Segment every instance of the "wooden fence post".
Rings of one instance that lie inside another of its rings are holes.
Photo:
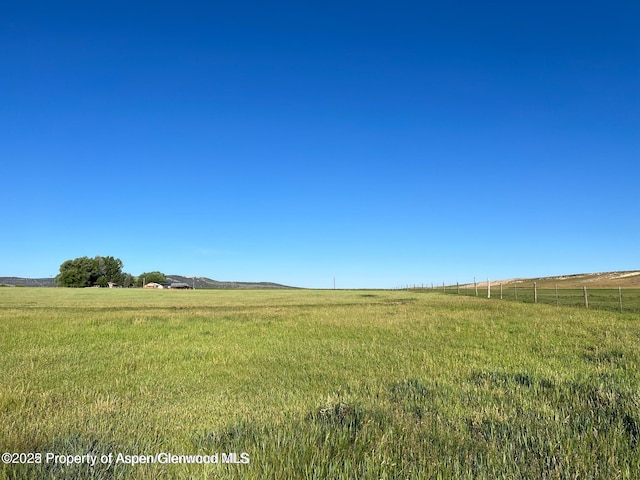
[[[583,286],[583,292],[585,308],[589,309],[588,308],[588,300],[587,287],[585,286]]]
[[[503,297],[503,286],[501,282],[500,284],[500,298],[502,301]]]
[[[618,288],[619,292],[619,299],[620,311],[622,314],[623,309],[622,298],[622,294],[621,287]]]
[[[487,294],[487,298],[490,299],[491,297],[491,285],[489,277],[487,280],[487,290],[488,288]]]

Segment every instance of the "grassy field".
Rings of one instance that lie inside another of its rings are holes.
[[[605,310],[626,313],[640,314],[640,288],[626,288],[619,290],[615,288],[601,288],[587,287],[587,303],[585,307],[584,292],[582,288],[558,288],[548,287],[544,288],[537,286],[537,303],[551,305],[565,306]],[[502,299],[529,303],[534,303],[534,288],[532,283],[502,286]],[[454,286],[449,286],[442,290],[449,294],[457,294],[471,296],[476,296],[474,287],[458,288]],[[495,300],[501,298],[499,283],[491,286],[491,299]],[[488,291],[486,286],[478,287],[478,297],[487,298]],[[622,295],[622,302],[619,300]]]
[[[637,478],[640,467],[640,375],[639,371],[640,315],[480,299],[461,295],[402,291],[150,291],[142,290],[2,288],[0,298],[0,453],[16,452],[8,461],[41,461],[35,464],[0,463],[0,478],[96,478],[400,479]],[[46,461],[46,455],[96,455],[96,466],[62,464],[59,457]],[[168,455],[218,455],[218,463],[167,463]],[[160,463],[133,465],[117,461],[119,453],[124,461],[151,456]]]

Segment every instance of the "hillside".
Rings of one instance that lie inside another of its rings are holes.
[[[54,278],[33,278],[11,277],[0,277],[0,286],[15,286],[38,287],[54,287],[56,286]]]
[[[627,271],[607,272],[576,274],[546,277],[505,279],[499,280],[490,280],[492,285],[497,285],[501,283],[504,286],[523,284],[531,284],[536,281],[538,288],[580,288],[584,286],[592,288],[640,288],[640,270]],[[486,280],[482,282],[477,282],[478,287],[482,288],[487,286]],[[466,284],[465,287],[469,286],[473,288],[473,284]]]
[[[198,289],[206,288],[207,289],[283,289],[298,288],[270,282],[246,282],[220,281],[214,280],[204,277],[193,277],[177,275],[167,275],[168,282],[178,282],[185,283]]]
[[[285,289],[298,288],[270,282],[244,282],[218,281],[203,277],[190,277],[178,275],[166,275],[169,282],[180,282],[185,283],[198,289]],[[48,287],[56,287],[55,278],[40,278],[36,279],[16,277],[0,277],[0,286]]]

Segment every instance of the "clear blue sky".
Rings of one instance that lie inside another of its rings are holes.
[[[488,1],[192,2],[4,2],[0,19],[0,191],[2,198],[0,241],[0,276],[53,277],[64,260],[81,256],[110,255],[121,258],[132,275],[151,270],[237,281],[270,281],[305,287],[351,287],[380,287],[535,276],[640,268],[640,3],[631,1]]]

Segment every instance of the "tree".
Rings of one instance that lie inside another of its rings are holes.
[[[163,283],[167,282],[166,276],[162,272],[156,271],[151,272],[147,272],[140,274],[137,278],[136,282],[136,286],[141,287],[149,283],[154,282],[159,283]]]
[[[91,286],[97,277],[97,264],[91,259],[85,256],[63,262],[60,267],[60,272],[56,277],[56,282],[59,286],[70,287],[82,287]]]
[[[121,285],[123,287],[127,288],[133,285],[134,283],[134,278],[131,274],[127,273],[123,273],[123,279]]]
[[[121,284],[127,275],[122,272],[123,262],[119,259],[110,256],[104,257],[98,256],[91,258],[85,256],[63,262],[60,267],[60,272],[56,277],[56,282],[59,286],[68,287],[88,287],[96,285],[105,286],[110,282]]]
[[[107,286],[108,282],[112,282],[121,285],[123,282],[124,275],[122,271],[123,263],[122,261],[111,256],[105,257],[96,256],[95,260],[98,264],[98,268],[99,276],[95,283],[101,286]]]

